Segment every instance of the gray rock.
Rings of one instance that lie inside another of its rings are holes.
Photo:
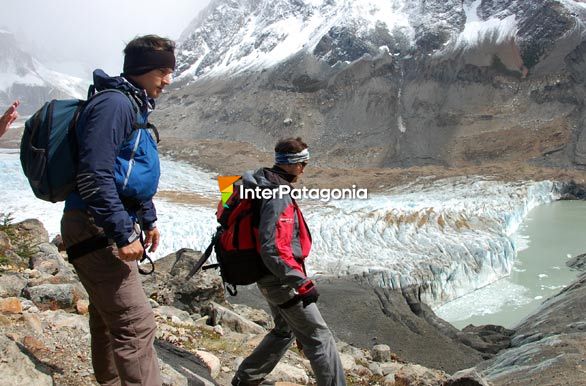
[[[379,345],[375,345],[372,350],[372,356],[374,361],[379,362],[390,362],[391,358],[391,351],[389,346],[387,345],[381,344]]]
[[[169,385],[184,385],[183,380],[177,373],[185,377],[188,385],[216,386],[216,384],[211,377],[205,364],[194,354],[164,341],[159,340],[155,340],[155,346],[160,363],[165,363],[162,367],[163,379],[164,384]],[[170,383],[174,381],[178,383]]]
[[[171,320],[174,321],[176,320],[183,324],[195,325],[195,323],[187,311],[180,310],[174,307],[170,306],[159,306],[153,310],[156,315],[159,315]]]
[[[182,249],[155,262],[156,269],[155,274],[143,277],[143,286],[148,297],[154,300],[161,305],[169,305],[193,313],[201,313],[210,301],[224,302],[224,293],[220,276],[212,271],[200,271],[189,280],[185,279],[198,258],[202,253],[189,249]]]
[[[49,240],[48,232],[40,221],[36,219],[28,219],[14,225],[14,227],[17,233],[19,238],[23,238],[28,240],[31,245],[36,245],[48,242]]]
[[[393,375],[399,371],[399,370],[405,365],[400,363],[394,362],[389,362],[387,363],[380,363],[380,371],[381,369],[383,375],[387,376],[388,375]]]
[[[309,378],[306,371],[304,369],[288,364],[280,362],[271,373],[268,378],[278,380],[282,382],[289,382],[302,385],[306,385],[309,384]]]
[[[27,281],[20,274],[12,272],[7,272],[0,275],[0,297],[17,297],[21,296],[22,291],[26,286]]]
[[[154,300],[150,298],[148,298],[149,303],[153,309],[160,307],[160,305]]]
[[[475,368],[471,368],[469,369],[465,369],[458,372],[449,377],[447,381],[443,386],[489,386],[488,382],[481,376]]]
[[[384,375],[383,374],[380,363],[374,362],[371,363],[370,362],[368,367],[374,375],[380,376]]]
[[[39,313],[28,313],[28,312],[23,314],[23,317],[28,326],[37,334],[39,335],[43,333],[43,328],[41,320],[38,314]]]
[[[165,386],[188,386],[189,384],[188,379],[183,375],[177,371],[172,367],[159,359],[159,363],[161,371],[162,385]]]
[[[406,364],[394,375],[395,383],[404,386],[417,386],[421,385],[430,386],[442,386],[447,379],[446,374],[440,371],[430,369],[419,365]]]
[[[30,269],[35,269],[44,274],[56,276],[56,275],[73,277],[74,275],[73,271],[67,262],[63,259],[56,246],[50,243],[43,243],[38,246],[39,251],[32,256],[29,262]]]
[[[48,327],[59,330],[64,328],[68,328],[77,329],[89,334],[89,321],[88,317],[81,315],[70,313],[63,310],[59,310],[55,311],[48,310],[41,313],[41,319],[46,323]]]
[[[234,307],[234,312],[235,312],[247,319],[263,327],[268,330],[274,328],[274,323],[272,317],[268,313],[263,310],[255,309],[245,305],[240,304],[236,304],[232,306]]]
[[[53,381],[48,369],[41,367],[38,368],[31,360],[31,359],[20,350],[17,344],[2,334],[0,334],[0,374],[2,374],[0,378],[0,386],[18,385],[53,386]]]
[[[215,378],[219,375],[221,367],[221,363],[219,358],[215,355],[209,352],[201,350],[197,350],[195,353],[198,357],[205,365],[209,370],[212,377]]]
[[[28,287],[23,290],[23,293],[25,297],[31,300],[41,309],[74,309],[78,299],[88,299],[87,294],[78,282],[77,284],[44,284],[32,287]]]
[[[246,319],[225,307],[213,302],[211,304],[212,309],[210,317],[211,325],[217,325],[219,324],[236,332],[258,334],[263,334],[267,331],[263,327]]]
[[[557,294],[543,302],[539,309],[527,317],[518,325],[514,327],[515,333],[511,338],[511,348],[503,351],[490,360],[480,364],[475,368],[492,384],[522,385],[561,384],[576,385],[584,383],[584,373],[581,369],[584,365],[584,359],[586,355],[586,332],[584,328],[584,309],[586,309],[586,273],[582,273],[576,280]]]
[[[515,332],[501,326],[493,325],[476,326],[470,325],[464,328],[461,332],[457,333],[457,337],[464,343],[469,346],[474,348],[478,351],[491,354],[495,354],[504,349],[510,347],[511,341],[511,337]]]
[[[347,371],[353,369],[356,364],[354,357],[352,355],[345,353],[339,353],[343,369]]]
[[[582,254],[569,259],[566,263],[566,265],[572,269],[580,271],[586,271],[586,254]]]

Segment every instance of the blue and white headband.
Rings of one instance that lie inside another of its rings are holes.
[[[275,164],[294,164],[304,162],[310,159],[309,150],[307,148],[297,153],[283,153],[275,152]]]

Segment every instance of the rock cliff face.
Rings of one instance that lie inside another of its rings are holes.
[[[584,311],[586,307],[586,274],[582,273],[577,280],[556,295],[546,300],[540,308],[534,314],[529,316],[517,326],[511,340],[511,348],[507,349],[491,360],[479,366],[487,378],[496,385],[518,385],[537,384],[541,385],[584,384],[583,366],[586,355],[586,324],[584,320]]]
[[[288,135],[303,135],[323,159],[334,164],[360,166],[404,166],[428,164],[458,165],[486,161],[513,161],[534,159],[547,164],[564,165],[586,165],[586,134],[582,134],[586,118],[583,103],[585,95],[586,51],[585,32],[586,8],[583,3],[569,0],[515,1],[458,1],[386,0],[355,2],[339,0],[276,1],[213,1],[184,33],[180,44],[177,89],[167,94],[155,116],[168,137],[243,140],[268,150],[276,139]]]

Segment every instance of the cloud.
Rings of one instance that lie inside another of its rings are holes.
[[[111,74],[118,74],[121,70],[123,58],[122,53],[125,44],[135,36],[152,33],[171,38],[176,40],[192,19],[196,17],[199,11],[208,4],[210,0],[175,0],[171,2],[162,2],[158,0],[110,0],[90,1],[68,0],[29,0],[17,2],[5,2],[0,13],[0,27],[13,32],[24,49],[38,58],[54,70],[68,73],[90,79],[92,68],[101,68]]]

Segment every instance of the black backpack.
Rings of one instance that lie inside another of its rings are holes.
[[[237,292],[236,286],[253,284],[264,276],[270,273],[264,264],[260,255],[259,232],[258,228],[260,217],[260,199],[241,199],[239,192],[241,185],[234,185],[235,190],[224,205],[220,200],[216,214],[219,225],[209,245],[204,253],[187,276],[187,281],[201,268],[206,269],[219,268],[222,279],[230,295],[235,296]],[[218,263],[202,266],[209,259],[213,248]]]

